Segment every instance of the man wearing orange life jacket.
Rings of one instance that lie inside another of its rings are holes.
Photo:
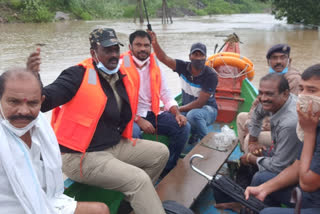
[[[118,191],[123,192],[130,203],[135,213],[143,214],[156,213],[163,214],[164,212],[161,202],[152,184],[157,180],[169,157],[168,149],[162,144],[145,140],[132,140],[132,126],[137,104],[138,92],[134,86],[138,83],[138,76],[128,72],[125,66],[119,64],[120,50],[119,45],[123,45],[118,41],[114,29],[95,29],[90,35],[90,51],[92,58],[85,60],[77,65],[63,71],[56,81],[44,88],[45,100],[40,110],[47,111],[62,105],[62,107],[54,121],[52,121],[61,148],[63,163],[63,171],[67,176],[76,181]],[[33,56],[33,61],[37,61],[38,56]],[[33,65],[31,56],[28,65]]]
[[[155,134],[164,135],[169,137],[169,149],[170,155],[169,160],[161,176],[165,176],[176,164],[187,140],[190,132],[190,125],[187,121],[186,117],[179,113],[178,105],[167,86],[164,73],[159,69],[157,58],[154,53],[151,53],[151,37],[146,31],[138,30],[129,35],[129,47],[130,51],[122,55],[122,65],[126,67],[131,75],[134,74],[139,76],[139,84],[136,84],[136,87],[139,91],[139,95],[136,115],[134,120],[133,137],[137,138],[141,138],[141,130],[149,134]],[[163,102],[165,111],[160,111],[160,100]]]

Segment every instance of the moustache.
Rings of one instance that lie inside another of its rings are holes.
[[[137,53],[140,54],[142,53],[147,55],[148,53],[145,51],[141,51]]]
[[[261,103],[266,104],[272,104],[272,102],[270,101],[264,101]]]
[[[113,58],[110,58],[108,62],[110,63],[113,62],[117,62],[118,64],[119,59],[115,57],[111,57]]]
[[[280,64],[276,64],[275,67],[283,67],[282,64],[278,63]]]
[[[11,115],[13,116],[9,116],[8,118],[10,121],[19,120],[27,120],[31,121],[35,119],[35,117],[31,115]]]

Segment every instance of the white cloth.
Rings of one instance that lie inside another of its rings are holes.
[[[303,112],[307,112],[307,111],[309,104],[310,100],[312,100],[312,109],[313,113],[319,112],[320,110],[320,97],[311,95],[300,95],[302,94],[298,95],[298,103],[300,107]],[[298,122],[296,130],[297,134],[297,135],[300,141],[303,142],[304,140],[304,133],[299,123]],[[319,119],[320,121],[320,118]]]
[[[39,118],[36,124],[30,131],[32,143],[31,148],[28,148],[24,142],[10,131],[4,126],[0,124],[0,134],[1,138],[0,149],[0,202],[1,212],[6,213],[23,213],[32,214],[39,213],[48,214],[57,213],[56,202],[61,196],[64,190],[63,183],[63,177],[61,168],[62,164],[59,147],[54,132],[43,114],[39,113]]]
[[[149,70],[150,66],[150,60],[141,68],[136,67],[140,75],[140,80],[139,99],[137,111],[137,115],[141,116],[142,117],[146,117],[148,111],[151,111],[151,105],[152,101],[150,84],[150,74]],[[164,105],[164,110],[168,110],[173,106],[178,106],[177,102],[176,101],[172,95],[167,85],[166,80],[164,73],[160,69],[161,75],[161,76],[160,99]]]

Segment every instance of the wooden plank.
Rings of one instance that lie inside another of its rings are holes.
[[[188,153],[185,158],[178,161],[177,165],[158,185],[156,189],[161,201],[169,200],[173,200],[187,207],[191,207],[191,206],[205,186],[208,183],[206,179],[195,172],[191,169],[189,163],[190,157],[194,154],[199,154],[203,155],[205,159],[195,159],[193,162],[196,167],[202,171],[209,175],[214,175],[221,167],[230,155],[236,146],[238,142],[234,142],[228,147],[226,152],[218,151],[201,145],[202,142],[206,142],[209,143],[213,141],[213,137],[215,133],[211,132],[199,143],[194,147],[192,151]]]

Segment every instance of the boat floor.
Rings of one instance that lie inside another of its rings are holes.
[[[194,203],[191,208],[196,214],[225,214],[237,214],[231,210],[223,210],[215,208],[215,199],[213,194],[213,190],[208,185],[202,192]],[[228,159],[228,161],[230,161],[235,162],[239,160],[243,153],[241,151],[239,145],[238,145]],[[209,131],[218,133],[221,132],[221,127],[225,124],[219,123],[215,123],[209,126]],[[225,164],[221,171],[226,169],[226,164]]]

